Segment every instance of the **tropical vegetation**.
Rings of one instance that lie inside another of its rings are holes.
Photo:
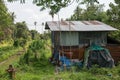
[[[69,70],[59,72],[57,75],[55,72],[55,66],[50,63],[49,59],[51,55],[51,49],[50,44],[51,46],[50,37],[50,32],[42,34],[39,33],[35,30],[29,30],[27,25],[25,21],[21,22],[14,22],[15,16],[14,12],[8,12],[8,10],[5,5],[4,0],[0,0],[0,80],[9,80],[8,74],[5,70],[7,69],[9,64],[11,64],[15,67],[16,71],[16,73],[15,80],[119,80],[120,78],[120,65],[117,66],[111,69],[112,68],[98,68],[96,65],[92,68],[88,70],[89,69],[83,68],[79,68],[76,66],[71,67]],[[79,3],[73,15],[69,18],[66,20],[97,20],[101,21],[118,29],[118,31],[113,32],[108,35],[111,36],[111,37],[120,41],[120,25],[119,20],[120,22],[120,0],[114,0],[116,4],[111,3],[109,4],[110,8],[109,10],[104,11],[104,6],[103,4],[99,4],[99,0],[75,0]],[[55,14],[62,8],[71,5],[74,0],[32,0],[34,1],[32,2],[38,6],[42,6],[41,10],[48,8],[50,9],[50,14],[54,19],[54,14]],[[87,7],[85,8],[81,8],[80,5],[84,5]],[[20,3],[25,3],[25,0],[19,0],[22,2]],[[10,2],[15,1],[17,0],[8,0]]]

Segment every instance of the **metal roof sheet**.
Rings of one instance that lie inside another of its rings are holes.
[[[117,29],[110,26],[101,22],[97,21],[48,21],[50,22],[46,22],[45,29],[50,29],[52,31],[113,31],[117,30]]]

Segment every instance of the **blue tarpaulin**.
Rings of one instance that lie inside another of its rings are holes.
[[[62,63],[63,64],[67,65],[66,66],[66,67],[70,67],[72,65],[72,61],[71,63],[70,59],[66,58],[68,57],[62,56],[61,55],[60,60]]]

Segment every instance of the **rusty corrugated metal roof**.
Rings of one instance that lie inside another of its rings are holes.
[[[48,21],[50,22],[46,22],[45,29],[50,29],[52,31],[112,31],[117,30],[117,29],[110,26],[101,22],[97,21]]]

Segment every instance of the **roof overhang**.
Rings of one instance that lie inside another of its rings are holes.
[[[58,21],[48,21],[50,22],[46,22],[45,27],[45,29],[50,29],[52,31],[108,31],[106,32],[111,31],[115,31],[119,29],[113,28],[113,27],[98,21],[60,21],[62,22]]]

